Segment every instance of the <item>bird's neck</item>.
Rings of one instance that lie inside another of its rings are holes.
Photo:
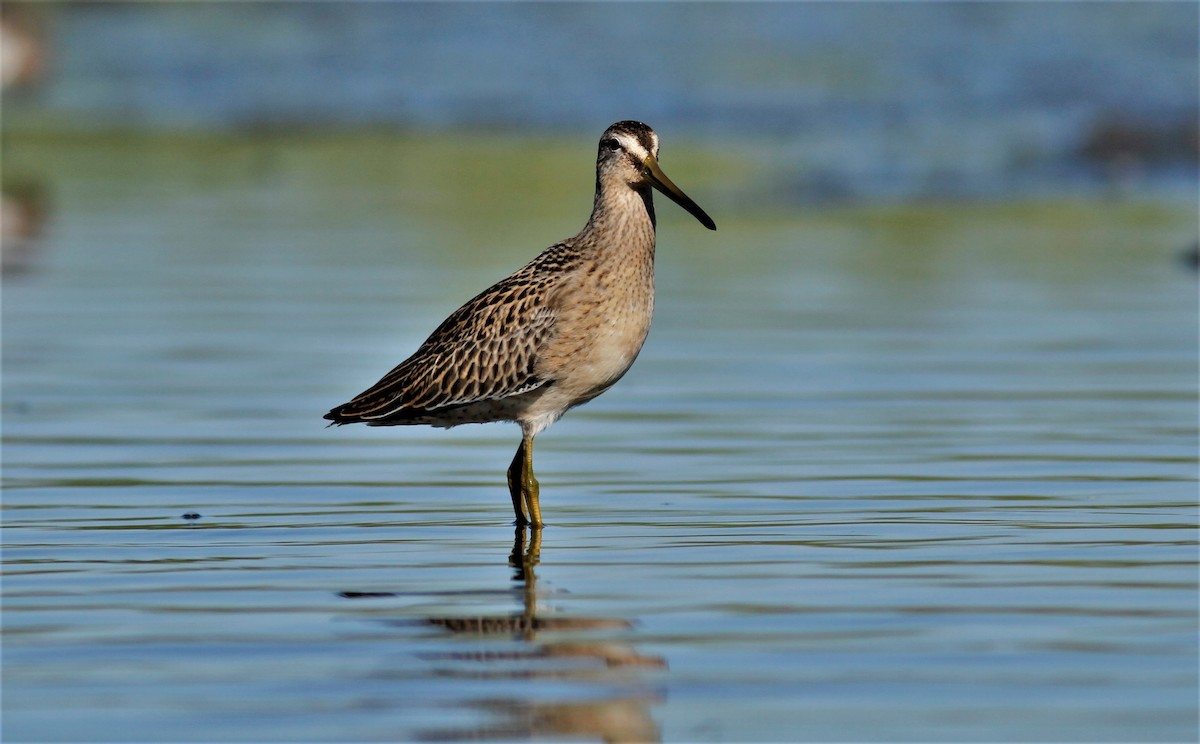
[[[650,186],[635,190],[624,183],[607,183],[598,180],[591,217],[579,237],[584,239],[580,243],[595,245],[606,254],[642,255],[653,258],[655,242],[655,216]]]

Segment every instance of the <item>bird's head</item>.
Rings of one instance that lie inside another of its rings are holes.
[[[600,140],[597,162],[598,177],[619,179],[631,188],[640,189],[648,185],[658,190],[690,213],[708,229],[716,230],[715,221],[664,174],[658,163],[659,141],[657,134],[648,126],[638,121],[622,121],[614,124],[605,131]]]

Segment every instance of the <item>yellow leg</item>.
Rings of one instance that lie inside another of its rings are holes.
[[[507,472],[507,479],[515,515],[515,522],[518,527],[523,527],[529,524],[522,487],[524,460],[525,441],[523,440],[517,451]]]
[[[539,483],[534,475],[532,461],[532,436],[524,436],[508,470],[507,479],[518,525],[530,525],[540,529],[543,525],[540,512],[539,495]]]
[[[523,441],[524,459],[524,490],[525,502],[528,509],[531,526],[536,529],[541,529],[543,525],[541,516],[539,499],[540,491],[539,483],[534,475],[532,458],[533,446],[533,438],[529,437]]]

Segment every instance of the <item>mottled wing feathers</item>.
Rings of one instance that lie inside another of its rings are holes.
[[[486,290],[449,315],[412,356],[394,368],[377,383],[347,403],[330,411],[324,417],[338,424],[358,422],[381,424],[425,423],[439,411],[487,401],[496,401],[530,391],[549,383],[534,373],[539,352],[553,333],[557,312],[550,299],[565,264],[550,254],[563,252],[568,247],[557,244],[519,271]]]

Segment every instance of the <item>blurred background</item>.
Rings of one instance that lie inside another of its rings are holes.
[[[305,740],[589,738],[632,740],[1192,741],[1197,735],[1195,495],[1197,484],[1198,5],[1194,2],[735,3],[5,2],[2,6],[0,148],[3,183],[4,740]],[[670,203],[659,204],[656,325],[638,363],[614,390],[569,415],[538,440],[547,530],[538,572],[513,576],[511,512],[502,477],[516,444],[514,426],[323,430],[322,414],[379,379],[460,303],[584,224],[591,206],[597,138],[611,122],[633,117],[660,133],[663,169],[718,222],[712,234]],[[446,634],[466,617],[515,617],[528,630],[565,618],[553,640]]]
[[[613,119],[638,117],[676,138],[705,139],[705,147],[767,172],[772,187],[753,192],[749,206],[843,199],[987,196],[1107,189],[1189,189],[1195,184],[1197,153],[1196,9],[1192,3],[938,3],[636,4],[280,3],[5,3],[5,135],[215,132],[225,135],[369,130],[448,133],[505,132],[532,138],[589,139]]]
[[[5,264],[15,272],[27,264],[32,241],[51,213],[56,181],[72,177],[54,155],[83,150],[91,161],[109,153],[123,164],[117,170],[100,165],[115,183],[146,178],[147,157],[206,164],[210,178],[228,178],[230,157],[261,178],[291,176],[277,167],[282,146],[301,137],[318,146],[344,174],[321,186],[321,199],[360,201],[361,165],[383,175],[369,190],[405,199],[404,163],[443,147],[443,167],[419,175],[424,188],[433,179],[460,198],[463,209],[489,209],[468,190],[480,178],[500,178],[514,188],[540,188],[518,170],[530,150],[558,166],[557,154],[579,154],[608,123],[623,118],[643,119],[663,133],[667,162],[686,145],[696,150],[688,167],[705,168],[708,206],[738,215],[843,204],[941,200],[1079,197],[1189,201],[1196,193],[1198,151],[1196,9],[1191,3],[930,3],[648,4],[270,3],[4,3],[4,82]],[[571,199],[586,202],[589,162],[580,155],[558,181],[497,211],[553,209],[562,184],[579,184]],[[546,161],[538,161],[535,180],[547,182]]]

